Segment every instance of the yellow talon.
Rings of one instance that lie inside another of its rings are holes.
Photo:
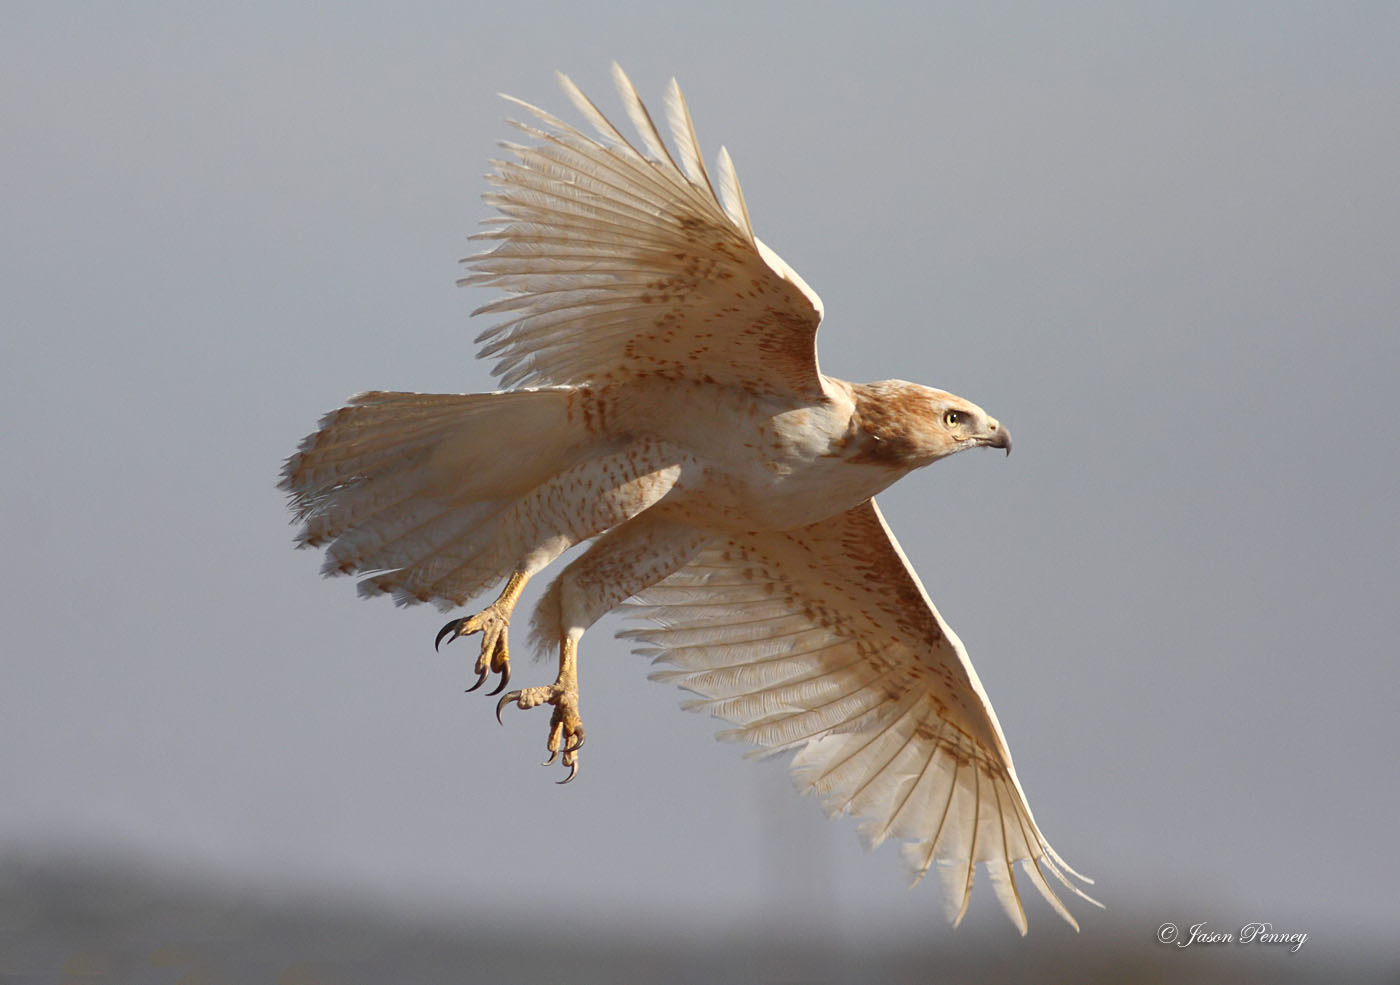
[[[435,640],[435,649],[439,649],[444,640],[449,643],[458,638],[479,632],[483,635],[481,653],[474,666],[479,678],[467,691],[475,691],[485,683],[488,674],[495,672],[501,674],[501,681],[490,694],[498,694],[509,684],[510,676],[508,630],[511,615],[529,577],[522,572],[514,572],[510,577],[497,600],[480,613],[450,621],[439,632]]]
[[[551,765],[558,759],[571,769],[569,775],[559,783],[568,783],[578,774],[578,753],[585,741],[585,733],[578,710],[577,667],[577,642],[566,638],[561,644],[560,671],[554,684],[518,690],[507,693],[499,700],[496,711],[499,722],[504,708],[511,704],[524,710],[543,704],[554,705],[547,744],[550,755],[543,765]]]

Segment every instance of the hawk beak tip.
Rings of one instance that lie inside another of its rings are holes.
[[[986,444],[990,447],[1004,449],[1005,453],[1009,457],[1012,445],[1012,440],[1008,430],[993,422],[992,426],[993,430],[991,436],[987,439]]]

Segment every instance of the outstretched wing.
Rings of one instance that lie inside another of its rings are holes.
[[[484,198],[502,213],[473,238],[497,242],[493,248],[463,260],[474,273],[460,282],[500,288],[511,296],[479,308],[474,314],[505,314],[508,319],[478,336],[504,386],[584,383],[646,374],[740,386],[758,393],[821,398],[824,392],[816,358],[815,335],[822,311],[820,299],[781,259],[754,236],[728,153],[720,150],[718,195],[704,166],[686,105],[674,79],[667,92],[666,109],[680,163],[676,164],[627,76],[614,64],[616,83],[645,151],[629,142],[567,77],[560,76],[563,87],[598,133],[596,140],[530,104],[518,103],[546,126],[513,124],[537,141],[534,145],[505,144],[518,160],[497,162],[489,178],[498,189]]]
[[[862,833],[873,848],[890,836],[907,840],[902,852],[920,880],[933,866],[944,884],[950,920],[959,923],[968,905],[976,863],[985,863],[999,902],[1024,935],[1027,923],[1011,865],[1019,861],[1023,873],[1063,918],[1078,928],[1044,874],[1088,900],[1065,874],[1090,882],[1059,859],[1034,822],[993,710],[960,641],[941,619],[872,500],[834,518],[794,531],[749,533],[717,541],[686,567],[641,596],[642,616],[657,626],[625,632],[644,644],[638,651],[679,669],[655,673],[701,696],[686,707],[708,711],[739,726],[720,737],[751,742],[767,752],[797,750],[792,769],[800,787],[817,794],[830,814],[852,813],[863,819]]]

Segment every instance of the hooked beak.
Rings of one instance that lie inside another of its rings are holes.
[[[988,435],[980,441],[984,446],[1004,449],[1009,457],[1012,443],[1009,430],[1001,426],[995,418],[988,418]]]

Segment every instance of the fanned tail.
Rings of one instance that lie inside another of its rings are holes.
[[[520,503],[531,490],[583,458],[590,446],[581,424],[570,421],[568,388],[549,388],[467,395],[367,392],[325,416],[285,465],[280,487],[287,491],[295,519],[303,523],[297,546],[326,548],[325,575],[366,574],[359,588],[362,595],[392,593],[400,605],[431,601],[444,608],[460,605],[510,573]],[[503,455],[500,441],[507,433],[513,438],[510,452]]]

